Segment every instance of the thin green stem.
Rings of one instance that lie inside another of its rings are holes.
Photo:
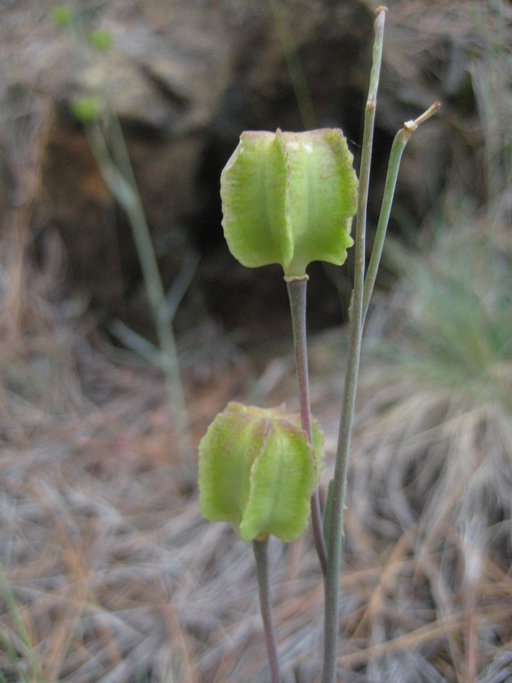
[[[373,247],[364,286],[363,309],[363,325],[367,314],[376,279],[381,258],[389,220],[402,154],[412,134],[420,124],[435,114],[441,106],[440,102],[435,102],[423,114],[414,121],[407,122],[396,134],[391,149],[380,213]]]
[[[273,623],[269,584],[268,567],[268,538],[260,541],[257,540],[253,541],[253,548],[256,566],[259,591],[260,606],[265,636],[266,645],[271,675],[271,683],[281,683],[275,633]]]
[[[366,107],[359,183],[354,275],[354,286],[351,315],[349,345],[345,378],[343,403],[332,492],[332,501],[330,525],[328,539],[328,555],[325,588],[324,650],[322,683],[335,683],[336,679],[338,640],[339,579],[343,541],[342,533],[343,529],[344,505],[352,427],[358,378],[362,331],[365,258],[366,217],[376,102],[382,54],[385,18],[385,8],[379,7],[376,12],[375,29],[375,39],[368,97]]]
[[[306,432],[309,443],[313,444],[308,365],[306,321],[306,300],[308,275],[300,277],[285,277],[289,298],[292,322],[300,411],[302,429]],[[326,575],[327,555],[322,522],[322,516],[318,491],[316,487],[311,499],[312,525],[315,545],[324,577]]]

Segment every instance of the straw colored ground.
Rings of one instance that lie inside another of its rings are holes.
[[[95,682],[174,681],[188,683],[267,681],[252,553],[226,525],[205,523],[199,515],[195,482],[196,456],[181,461],[174,445],[171,415],[159,373],[105,345],[77,301],[54,291],[62,264],[57,241],[48,242],[45,259],[36,267],[21,241],[5,242],[3,283],[7,306],[3,314],[0,478],[1,551],[0,680]],[[506,303],[491,296],[498,276],[510,273],[510,246],[486,242],[491,269],[480,259],[482,288],[459,289],[469,253],[445,236],[429,260],[414,261],[393,295],[384,299],[370,320],[358,408],[347,518],[347,552],[341,580],[342,591],[340,667],[344,681],[473,681],[503,683],[512,678],[512,595],[511,556],[512,424],[510,408],[510,292]],[[302,539],[287,546],[271,543],[272,586],[279,647],[285,681],[315,682],[320,672],[323,587],[309,532]],[[211,418],[231,397],[271,406],[284,400],[294,409],[293,363],[286,340],[266,358],[264,348],[215,367],[212,359],[192,359],[211,380],[185,384],[195,444]],[[324,492],[335,446],[343,366],[344,334],[339,329],[311,339],[312,405],[326,433],[327,462],[321,488]],[[482,240],[482,231],[465,241],[471,254],[479,254]],[[453,288],[464,294],[456,307]],[[193,363],[183,374],[191,378]],[[215,351],[221,357],[222,339]]]

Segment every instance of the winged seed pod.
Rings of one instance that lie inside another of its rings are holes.
[[[310,510],[310,499],[318,479],[323,447],[323,436],[315,421],[313,427],[314,454],[298,417],[286,415],[281,409],[266,409],[230,402],[222,413],[218,414],[200,443],[199,482],[201,515],[209,520],[230,522],[245,543],[272,534],[286,542],[291,541],[302,533],[307,526]]]
[[[224,234],[232,255],[246,267],[256,267],[280,262],[286,276],[303,276],[309,262],[320,260],[339,265],[343,264],[347,256],[347,250],[353,243],[350,233],[352,217],[356,212],[358,183],[352,157],[341,129],[321,129],[299,133],[282,132],[278,129],[276,133],[262,131],[241,133],[239,144],[223,170],[221,177],[221,191]]]

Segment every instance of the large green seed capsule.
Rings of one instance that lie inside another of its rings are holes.
[[[231,253],[246,267],[256,267],[280,262],[287,276],[302,276],[310,262],[319,260],[341,265],[347,257],[347,250],[353,243],[350,233],[352,217],[356,212],[358,182],[353,166],[353,159],[341,129],[320,129],[301,133],[243,132],[240,138],[240,142],[221,174],[221,193],[223,212],[223,229]]]

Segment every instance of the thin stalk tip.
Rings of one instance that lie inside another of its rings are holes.
[[[416,130],[418,126],[426,121],[436,114],[442,105],[440,101],[435,101],[426,111],[414,120],[411,120],[404,123],[404,129],[411,134]]]

